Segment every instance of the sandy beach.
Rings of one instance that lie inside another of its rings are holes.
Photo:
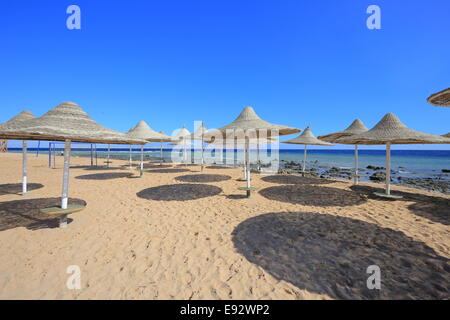
[[[88,158],[71,158],[69,193],[72,202],[86,203],[86,209],[71,216],[67,229],[60,229],[54,219],[39,214],[36,208],[58,203],[61,192],[63,158],[58,156],[56,169],[48,168],[46,156],[28,155],[28,180],[31,188],[26,196],[19,195],[21,178],[21,154],[0,154],[0,299],[450,299],[450,196],[403,187],[393,187],[393,193],[404,195],[402,200],[383,200],[372,195],[373,191],[384,187],[380,184],[365,183],[355,186],[348,182],[283,175],[270,176],[254,174],[252,184],[259,189],[248,199],[237,188],[245,184],[235,180],[243,174],[239,168],[207,167],[201,174],[199,166],[145,164],[145,175],[140,179],[135,169],[129,170],[127,161],[113,160],[110,168],[90,167]],[[381,270],[382,290],[368,290],[366,268],[377,264]],[[69,290],[65,284],[69,276],[66,271],[69,265],[78,265],[81,271],[81,290]]]

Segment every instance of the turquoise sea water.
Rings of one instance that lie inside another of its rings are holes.
[[[441,169],[450,169],[450,150],[392,150],[391,155],[391,169],[404,176],[429,177],[434,177],[438,176],[446,180],[450,180],[450,174],[443,174]],[[307,167],[313,167],[325,169],[330,167],[349,168],[354,168],[354,150],[344,150],[312,149],[308,150]],[[385,167],[385,150],[363,150],[359,150],[359,167],[363,169],[369,165]],[[281,167],[283,167],[283,161],[290,161],[301,162],[303,159],[303,150],[280,149],[277,158],[275,153],[272,155],[273,159],[279,158]],[[124,149],[112,148],[109,155],[113,159],[121,159],[125,160],[129,159],[129,149]],[[230,152],[223,154],[227,156],[227,164],[236,165],[240,164],[242,157],[242,151],[234,151],[234,153]],[[146,148],[144,152],[145,156],[145,161],[159,161],[160,153],[160,149],[150,148]],[[90,157],[90,149],[86,149],[72,148],[72,156]],[[205,159],[207,163],[220,163],[220,157],[216,155],[215,159],[210,158],[211,153],[205,152]],[[171,149],[163,149],[163,156],[166,162],[171,160],[173,155]],[[97,158],[105,158],[107,154],[107,148],[97,148]],[[133,161],[140,161],[140,149],[134,148],[132,153]],[[194,150],[191,155],[196,163],[200,163],[200,150]],[[41,156],[48,156],[48,149],[40,149],[39,151]],[[255,162],[256,158],[256,150],[251,151],[251,157]],[[21,152],[21,148],[10,149],[11,152]],[[37,149],[30,149],[29,152],[36,154]],[[58,148],[58,153],[62,152],[63,148]]]

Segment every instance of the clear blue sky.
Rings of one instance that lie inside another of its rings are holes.
[[[40,1],[3,0],[0,4],[0,107],[0,122],[4,122],[25,108],[39,116],[63,101],[74,101],[103,125],[122,131],[128,130],[142,119],[155,129],[170,133],[184,124],[192,130],[193,120],[204,120],[208,127],[220,127],[234,120],[244,106],[251,105],[263,118],[272,122],[303,128],[309,124],[316,135],[343,129],[359,116],[370,129],[386,112],[393,112],[409,127],[429,133],[442,134],[450,132],[450,109],[431,106],[425,100],[430,94],[450,86],[450,0],[391,0],[249,1],[245,0],[111,1],[96,0]],[[71,3],[81,7],[81,30],[67,30],[66,25],[66,9]],[[366,27],[367,7],[372,4],[381,6],[382,30],[370,30]],[[413,147],[428,149],[450,149],[441,145]]]

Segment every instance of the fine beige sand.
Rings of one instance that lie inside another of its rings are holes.
[[[29,154],[28,176],[31,191],[25,196],[19,195],[21,178],[21,154],[0,154],[0,299],[395,299],[450,299],[450,197],[402,187],[393,186],[393,193],[404,195],[402,200],[392,201],[373,197],[372,192],[384,186],[364,183],[356,187],[347,182],[322,180],[292,176],[275,176],[253,175],[253,185],[259,189],[248,200],[237,188],[245,183],[236,181],[241,175],[240,169],[206,168],[202,174],[198,166],[158,165],[147,164],[143,178],[137,178],[137,171],[128,169],[125,161],[113,160],[110,169],[89,167],[89,158],[71,158],[69,194],[72,202],[87,203],[86,209],[70,216],[71,220],[66,229],[57,228],[56,220],[38,213],[38,208],[58,204],[62,180],[62,158],[57,157],[57,169],[47,168],[47,157]],[[69,265],[78,265],[81,271],[81,290],[69,290],[66,285]],[[381,290],[369,290],[366,285],[369,265],[378,265],[381,271]]]

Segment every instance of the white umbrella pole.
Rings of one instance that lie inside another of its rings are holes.
[[[91,144],[90,155],[90,161],[91,159],[90,164],[92,167],[93,165],[93,144]]]
[[[302,170],[302,175],[305,176],[306,163],[307,155],[307,145],[305,145],[304,148],[304,156]]]
[[[161,140],[160,147],[160,165],[162,165],[163,159],[163,145]]]
[[[257,141],[257,146],[256,144],[257,150],[257,168],[259,172],[260,170],[260,165],[259,150],[259,141]]]
[[[358,152],[358,145],[355,145],[355,169],[354,184],[357,185],[358,185],[359,181],[358,172],[359,165]]]
[[[56,146],[55,148],[56,144],[54,143],[52,144],[53,160],[52,167],[55,168],[56,164]]]
[[[68,140],[65,140],[64,159],[63,178],[62,195],[61,204],[61,208],[63,209],[67,209],[68,201],[68,192],[69,174],[70,158],[71,140],[66,139]]]
[[[131,170],[132,166],[132,145],[130,145],[129,158],[129,167]]]
[[[184,153],[183,155],[185,166],[187,166],[187,154],[186,145],[186,141],[187,140],[183,139],[183,153]]]
[[[390,142],[389,144],[388,142],[386,145],[386,190],[385,190],[387,195],[390,195],[390,172],[391,174],[390,165],[391,146]]]
[[[201,142],[201,171],[203,171],[204,167],[204,135],[202,131]]]
[[[246,172],[247,172],[246,179],[246,183],[247,191],[246,189],[247,197],[250,197],[251,191],[250,192],[251,184],[250,170],[249,153],[249,139],[247,136],[246,141],[245,147],[246,151],[246,165],[247,163]]]
[[[51,142],[49,142],[48,147],[48,165],[50,169],[51,167]]]
[[[107,160],[107,167],[109,167],[110,153],[110,144],[108,144]]]
[[[39,156],[40,146],[40,141],[38,141],[37,151],[36,156],[37,158]]]
[[[244,160],[243,167],[244,179],[247,179],[247,169],[246,156],[246,152],[247,152],[244,146]]]
[[[141,155],[140,170],[140,175],[142,178],[143,174],[143,169],[144,153],[144,145],[141,145]]]
[[[24,139],[24,141],[22,141],[22,152],[23,156],[22,169],[22,192],[24,195],[27,191],[27,143]]]

